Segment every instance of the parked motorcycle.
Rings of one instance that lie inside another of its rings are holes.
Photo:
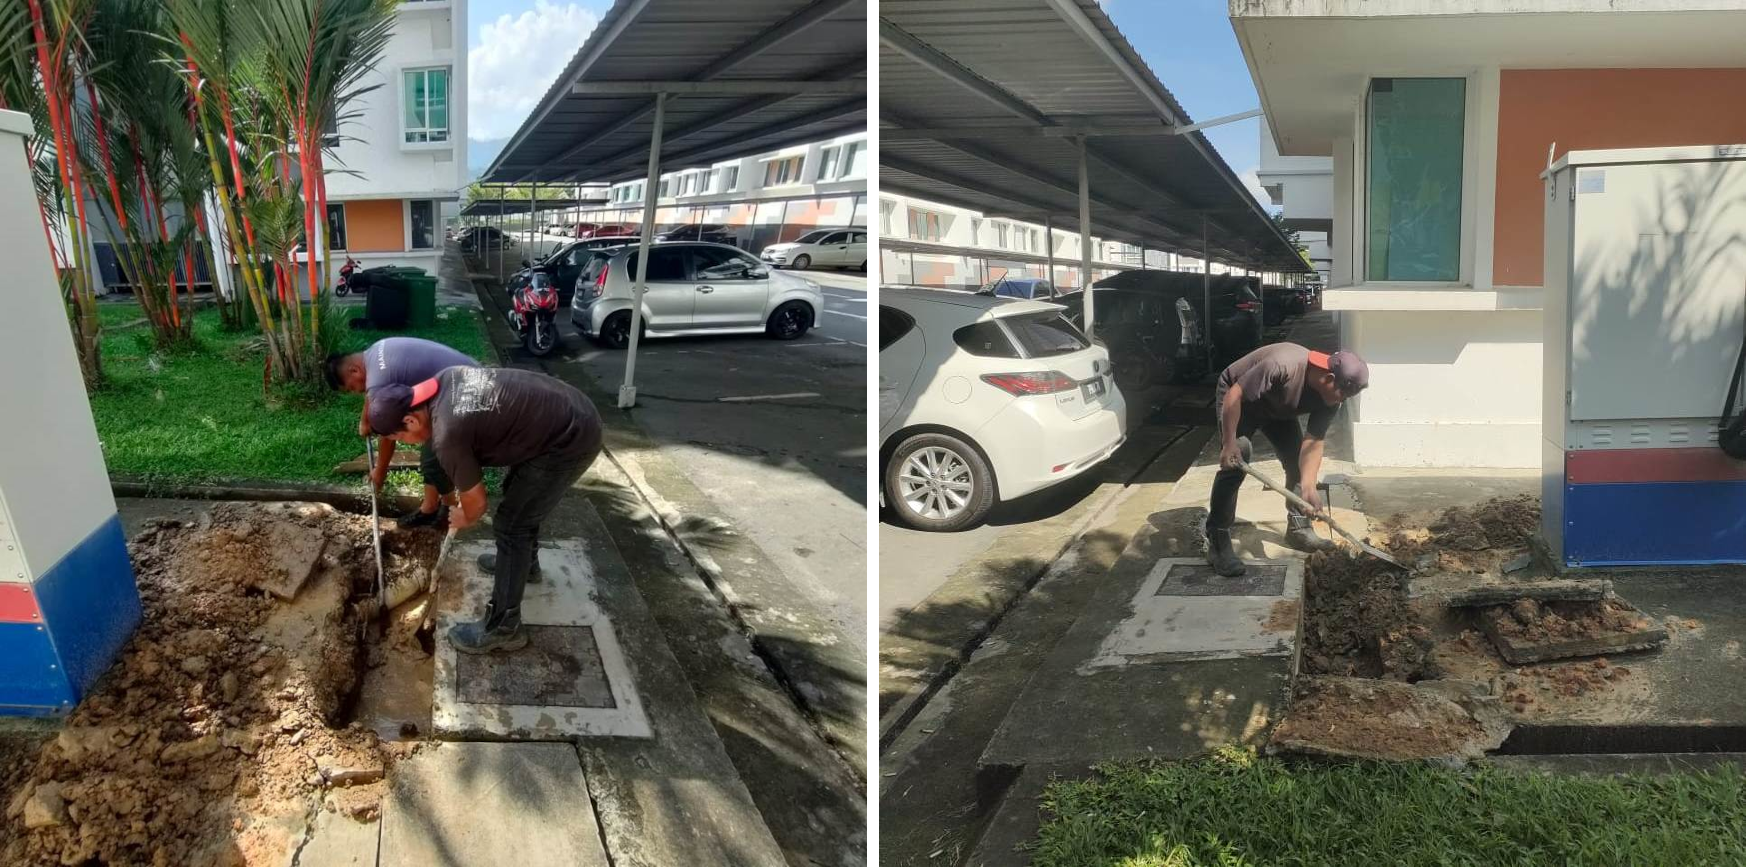
[[[358,269],[359,263],[348,255],[346,260],[339,271],[339,278],[334,290],[335,296],[346,296],[352,291],[352,276]],[[361,286],[357,288],[360,293],[367,291],[366,287]]]
[[[529,272],[527,282],[512,289],[512,309],[508,315],[509,323],[516,331],[529,353],[542,358],[558,345],[558,332],[555,320],[559,305],[559,293],[549,273],[543,270],[536,269]]]

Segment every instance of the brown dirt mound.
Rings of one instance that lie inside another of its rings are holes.
[[[1341,549],[1312,555],[1306,566],[1305,670],[1310,674],[1365,677],[1410,682],[1437,676],[1431,632],[1407,600],[1398,570],[1380,560]],[[1416,519],[1411,516],[1395,516],[1379,524],[1388,541],[1382,546],[1403,563],[1421,563],[1433,571],[1495,572],[1506,561],[1525,551],[1539,524],[1539,507],[1531,496],[1492,499],[1473,507],[1455,507]]]
[[[1308,679],[1298,690],[1290,712],[1273,733],[1270,746],[1276,751],[1362,758],[1394,759],[1473,758],[1499,745],[1510,730],[1495,700],[1432,684],[1410,685],[1373,680],[1332,677]]]
[[[1540,603],[1530,599],[1522,599],[1509,606],[1509,616],[1496,618],[1495,625],[1501,634],[1535,643],[1591,638],[1623,632],[1633,632],[1648,628],[1651,623],[1635,609],[1616,599],[1609,598],[1598,602],[1560,602]]]
[[[68,719],[66,728],[37,754],[7,806],[4,863],[11,865],[87,864],[216,865],[284,863],[297,844],[294,829],[320,805],[325,790],[341,783],[382,789],[376,781],[404,751],[360,727],[337,727],[337,718],[356,685],[360,666],[359,626],[344,603],[351,594],[359,546],[368,560],[367,521],[323,508],[223,504],[196,525],[161,521],[130,543],[145,619],[113,667]],[[291,603],[281,603],[250,587],[250,579],[268,566],[258,529],[278,520],[300,522],[328,533],[330,561]],[[349,792],[347,806],[360,815],[370,814],[368,791]]]

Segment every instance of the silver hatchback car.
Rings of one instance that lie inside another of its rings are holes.
[[[651,245],[642,315],[644,337],[763,332],[776,339],[797,339],[814,325],[825,305],[818,283],[793,275],[776,272],[747,252],[728,245],[699,242],[664,242]],[[638,251],[635,245],[596,252],[579,273],[571,306],[571,320],[580,332],[611,348],[628,347],[634,282]]]

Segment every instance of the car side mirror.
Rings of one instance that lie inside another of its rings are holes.
[[[748,270],[747,275],[750,279],[759,280],[768,279],[770,275],[770,271],[762,267],[753,267]]]

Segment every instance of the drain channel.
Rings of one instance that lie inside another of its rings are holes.
[[[1642,724],[1638,725],[1519,725],[1494,754],[1501,755],[1637,754],[1746,752],[1746,725],[1665,724]]]

